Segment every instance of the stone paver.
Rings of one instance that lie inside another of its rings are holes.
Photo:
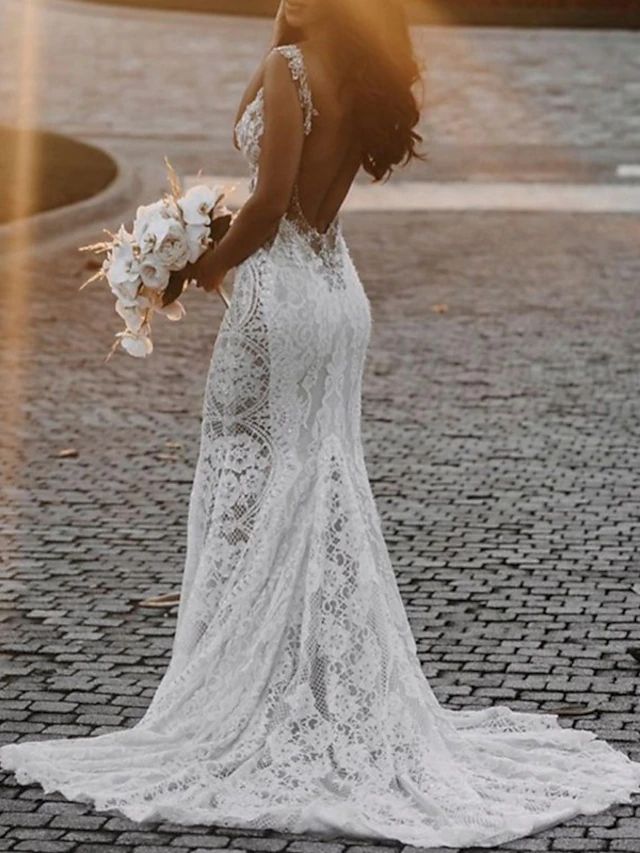
[[[640,761],[637,727],[640,674],[626,647],[637,644],[640,519],[638,224],[625,215],[427,213],[355,213],[344,216],[345,232],[372,303],[374,327],[364,386],[363,425],[367,464],[390,552],[426,673],[442,703],[458,709],[505,702],[515,708],[547,711],[565,703],[588,705],[591,715],[566,718],[562,724],[590,728]],[[18,262],[0,258],[2,281],[23,269],[22,290],[0,290],[3,338],[0,452],[4,472],[0,508],[0,546],[4,579],[0,592],[0,732],[3,742],[24,737],[96,733],[131,724],[142,715],[168,661],[176,615],[137,607],[146,594],[176,589],[184,561],[187,500],[197,452],[202,390],[222,307],[217,298],[198,292],[187,294],[188,317],[180,324],[158,324],[154,358],[142,363],[120,354],[105,366],[102,359],[118,326],[108,295],[100,289],[76,291],[88,273],[71,234],[66,248],[46,249]],[[402,849],[343,837],[327,843],[280,834],[162,824],[139,825],[15,782],[6,774],[0,797],[0,850],[81,853],[281,849],[301,853]],[[587,70],[599,75],[598,57],[624,55],[630,63],[610,62],[618,89],[588,88],[593,110],[581,103],[573,130],[561,106],[554,120],[575,144],[597,142],[610,109],[613,137],[634,140],[634,122],[616,111],[635,79],[627,34],[590,34],[581,55],[565,33],[568,56],[549,55],[550,35],[534,33],[512,43],[507,64],[507,33],[468,36],[517,80],[532,61],[541,76],[563,67],[557,85],[580,92]],[[499,849],[507,851],[640,851],[640,811],[637,797],[598,815],[583,817]],[[139,120],[156,140],[122,141],[133,115],[131,103],[112,113],[121,149],[154,182],[160,174],[144,164],[168,141],[189,168],[204,149],[201,138],[192,148],[149,98],[138,93]],[[531,128],[506,95],[494,105],[491,79],[461,51],[462,70],[452,86],[461,100],[485,90],[486,117],[495,112],[495,126],[479,125],[502,139],[526,138]],[[255,26],[235,21],[235,36],[243,57],[227,67],[212,49],[212,63],[228,90],[237,91],[257,39]],[[121,40],[103,22],[88,30],[81,54],[106,69],[105,32],[117,56],[139,15],[124,16]],[[69,122],[100,134],[98,99],[69,103]],[[64,116],[57,89],[74,70],[51,66],[47,103],[52,123]],[[112,70],[122,85],[150,59],[146,45]],[[468,33],[428,32],[434,43],[462,44]],[[186,67],[166,94],[168,104],[188,77]],[[67,4],[59,5],[72,39],[75,25]],[[172,51],[156,73],[179,67]],[[461,126],[451,118],[440,125],[445,136]],[[102,77],[103,95],[117,83]],[[216,120],[230,121],[227,103]],[[196,120],[185,105],[185,127]]]
[[[441,701],[455,708],[506,702],[517,709],[548,710],[567,702],[588,704],[595,713],[564,723],[591,728],[640,759],[637,738],[639,670],[625,650],[637,641],[640,596],[630,590],[637,578],[640,500],[638,426],[637,278],[640,271],[630,222],[624,217],[591,217],[415,214],[410,218],[353,214],[344,227],[372,300],[375,327],[364,392],[364,438],[368,466],[397,576],[427,674]],[[168,660],[175,615],[139,609],[135,602],[152,591],[176,589],[184,557],[187,497],[197,449],[200,398],[221,304],[200,293],[188,294],[189,315],[182,325],[158,328],[156,355],[144,364],[122,356],[101,364],[113,325],[105,293],[77,294],[81,263],[62,251],[33,280],[34,303],[29,324],[10,340],[23,393],[18,422],[5,397],[3,417],[20,441],[0,510],[5,577],[1,615],[4,682],[2,739],[53,734],[86,734],[130,724],[142,714]],[[121,819],[106,819],[33,788],[20,789],[8,778],[0,825],[6,845],[73,842],[125,851],[122,836],[162,849],[159,838],[188,849],[193,829],[139,828]],[[504,849],[620,850],[619,842],[640,838],[638,806],[620,805],[602,815],[581,819]],[[78,458],[57,458],[60,448],[76,448]],[[247,835],[223,830],[220,835],[243,840]]]

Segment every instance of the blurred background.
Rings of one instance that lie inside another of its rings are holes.
[[[621,27],[638,27],[640,23],[640,7],[637,0],[535,0],[451,0],[442,3],[436,0],[407,0],[407,6],[413,21],[431,24],[456,24],[518,26]],[[201,12],[219,12],[244,15],[273,15],[277,7],[277,0],[106,0],[117,5],[137,5],[141,7],[189,10]]]
[[[224,124],[254,56],[258,57],[277,0],[5,0],[0,10],[1,33],[0,82],[0,223],[95,195],[115,180],[117,168],[109,140],[118,148],[125,139],[161,133],[194,138],[212,134],[221,143]],[[543,172],[560,159],[574,171],[584,167],[585,156],[592,176],[604,155],[600,145],[624,147],[630,126],[635,129],[638,102],[633,73],[638,68],[635,29],[640,22],[640,0],[447,0],[408,0],[407,6],[416,30],[416,43],[426,70],[425,131],[428,135],[435,169],[468,162],[464,148],[473,144],[475,170],[496,173],[521,158],[529,171],[542,152],[530,146],[545,146]],[[201,13],[176,18],[175,39],[169,32],[171,17],[160,23],[163,10]],[[145,36],[158,30],[164,66],[158,68],[158,52]],[[199,26],[210,40],[211,54],[193,32]],[[220,145],[218,166],[228,167],[228,152]],[[185,63],[187,44],[198,62]],[[144,80],[145,102],[134,76]],[[512,140],[515,121],[522,134]],[[622,151],[608,158],[628,159]],[[479,120],[471,132],[470,115]],[[203,83],[210,74],[213,89]],[[146,12],[148,27],[139,17]]]

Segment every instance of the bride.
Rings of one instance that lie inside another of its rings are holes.
[[[219,246],[206,254],[193,273],[207,290],[219,289],[228,270],[235,269],[234,292],[215,343],[205,394],[200,449],[189,506],[187,551],[172,658],[146,713],[134,727],[91,737],[63,738],[4,745],[0,762],[19,779],[134,819],[393,840],[419,846],[491,846],[629,799],[640,787],[640,766],[587,731],[562,728],[554,715],[516,712],[504,706],[455,712],[441,706],[424,677],[390,562],[366,471],[360,432],[362,374],[371,328],[370,307],[344,241],[337,213],[360,166],[377,180],[416,154],[418,109],[411,89],[418,77],[405,18],[395,0],[286,0],[277,13],[273,43],[242,98],[234,138],[253,170],[252,195]]]

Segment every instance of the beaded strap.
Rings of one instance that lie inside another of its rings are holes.
[[[275,49],[287,59],[292,78],[296,82],[303,111],[304,127],[304,132],[306,136],[311,132],[313,116],[317,116],[318,112],[314,107],[310,87],[308,81],[304,59],[302,51],[298,45],[293,44],[279,46]]]

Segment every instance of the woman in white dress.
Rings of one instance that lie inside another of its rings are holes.
[[[418,108],[411,88],[418,76],[403,12],[393,0],[287,0],[277,15],[274,42],[242,99],[234,136],[253,171],[253,194],[219,247],[207,254],[194,272],[206,290],[218,288],[228,270],[235,268],[234,294],[216,340],[205,392],[200,450],[189,507],[187,555],[171,662],[144,717],[134,727],[91,737],[50,739],[3,746],[0,759],[18,778],[139,821],[167,819],[175,822],[393,840],[420,846],[490,846],[629,799],[640,787],[640,766],[587,731],[562,728],[554,715],[515,712],[504,706],[458,712],[441,707],[423,674],[383,538],[364,462],[360,431],[361,380],[372,325],[369,304],[344,242],[337,213],[361,165],[377,180],[415,153]]]

